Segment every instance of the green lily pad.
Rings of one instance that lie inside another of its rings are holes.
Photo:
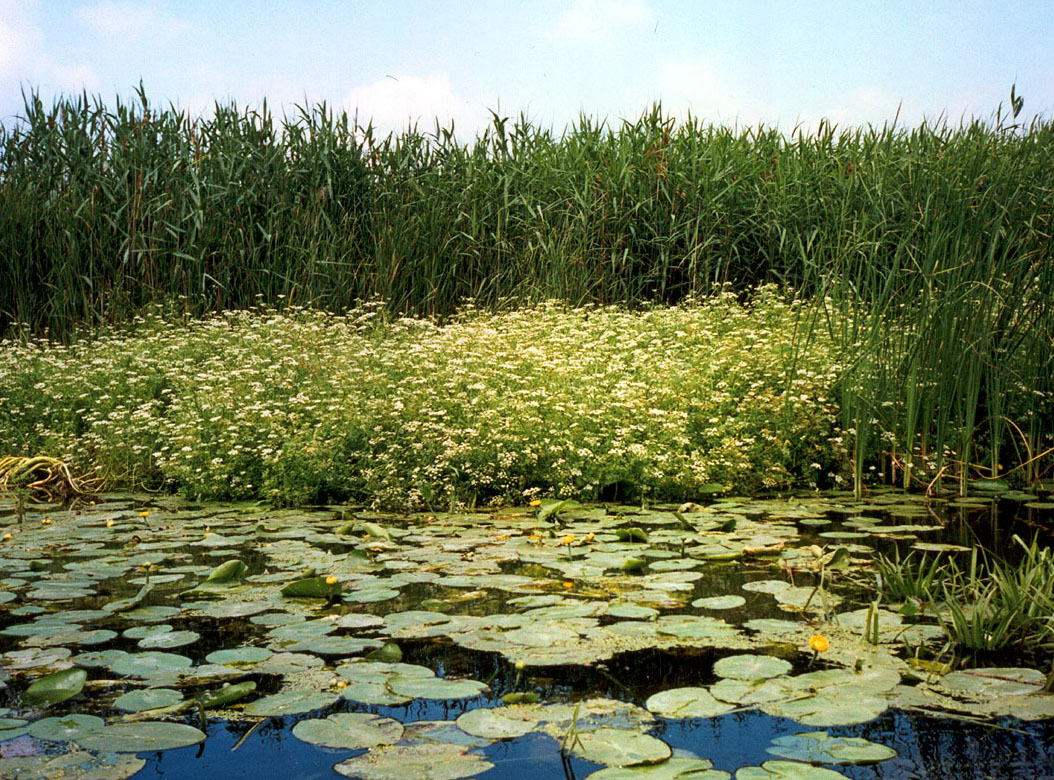
[[[304,713],[328,707],[338,701],[339,694],[311,690],[283,692],[264,697],[246,705],[243,712],[247,715],[265,717],[278,717],[288,715]]]
[[[165,688],[150,688],[128,692],[121,695],[114,702],[114,706],[121,710],[129,712],[139,712],[173,705],[183,700],[183,694],[177,690]]]
[[[573,753],[587,760],[613,767],[623,767],[658,763],[671,757],[672,753],[670,746],[661,740],[639,731],[613,728],[601,728],[591,731],[578,733],[571,749]]]
[[[457,722],[458,727],[470,735],[491,739],[509,739],[521,737],[533,731],[540,721],[537,717],[538,709],[530,707],[507,706],[509,707],[483,708],[471,710],[458,717]]]
[[[56,778],[76,778],[80,780],[124,780],[138,773],[146,764],[145,760],[132,755],[107,753],[95,754],[82,750],[55,755],[43,754],[5,758],[0,758],[0,776],[12,780],[52,780]]]
[[[88,750],[103,752],[122,753],[134,753],[160,751],[180,748],[196,744],[204,740],[206,735],[196,728],[184,724],[154,721],[141,721],[139,722],[117,723],[106,726],[97,731],[86,734],[77,739],[77,744]]]
[[[845,780],[846,775],[831,769],[795,762],[774,760],[765,762],[759,767],[743,767],[736,771],[735,780]]]
[[[726,657],[715,662],[713,671],[716,675],[723,678],[730,678],[748,681],[761,680],[786,674],[792,669],[792,665],[785,660],[770,656],[745,654]]]
[[[256,681],[245,681],[233,684],[225,683],[220,689],[205,692],[197,697],[196,701],[205,709],[211,709],[220,708],[237,701],[252,693],[256,690]]]
[[[205,580],[206,583],[221,583],[238,582],[249,568],[242,560],[234,559],[225,562],[214,569]]]
[[[747,600],[743,597],[738,595],[724,595],[697,599],[691,602],[692,607],[703,609],[718,610],[732,609],[744,606]]]
[[[35,681],[22,694],[22,702],[28,706],[49,705],[56,704],[67,700],[79,694],[83,688],[87,678],[87,671],[79,668],[71,668],[49,674]]]
[[[100,717],[85,714],[75,713],[59,717],[50,717],[41,719],[30,724],[28,729],[30,736],[44,741],[63,742],[76,741],[83,735],[98,731],[105,726],[105,720]]]
[[[125,612],[138,606],[143,602],[153,589],[154,585],[149,583],[141,587],[136,595],[128,598],[118,599],[105,604],[102,608],[106,611],[112,613],[116,613]]]
[[[776,738],[767,751],[786,759],[810,763],[839,764],[860,764],[880,762],[897,756],[897,750],[861,738],[833,736],[824,731],[794,734]]]
[[[367,713],[337,713],[322,719],[301,720],[293,727],[292,734],[302,741],[331,748],[351,750],[374,747],[380,745],[390,745],[399,742],[403,733],[403,725],[396,720]]]
[[[192,662],[190,658],[177,654],[153,651],[134,653],[124,657],[118,658],[110,665],[110,669],[116,674],[147,679],[160,677],[164,678],[176,675],[191,666]]]
[[[664,718],[710,718],[730,711],[735,708],[733,705],[716,700],[706,688],[698,687],[682,687],[672,689],[655,694],[648,699],[645,704],[646,709]]]
[[[314,576],[293,581],[282,588],[281,595],[292,598],[319,598],[332,599],[338,597],[341,592],[341,585],[339,581],[333,582],[327,582],[328,577]]]
[[[273,651],[266,648],[250,646],[239,647],[214,651],[205,657],[206,662],[213,664],[223,664],[237,666],[247,666],[265,661],[273,655]]]
[[[415,698],[440,700],[469,698],[477,696],[489,689],[485,684],[474,680],[452,680],[435,677],[408,677],[397,675],[391,677],[388,684],[391,691],[397,695],[409,696]]]
[[[674,757],[657,764],[622,768],[610,767],[599,770],[587,776],[584,780],[730,780],[731,776],[728,772],[712,769],[712,762],[706,759]]]
[[[482,756],[468,752],[467,748],[449,744],[423,744],[404,746],[384,746],[371,749],[366,753],[336,764],[333,768],[339,774],[361,780],[457,780],[486,772],[495,766]]]
[[[1025,668],[1013,668],[995,667],[993,668],[980,668],[950,673],[941,678],[940,686],[955,693],[987,698],[995,696],[1038,694],[1047,679],[1044,674],[1036,670]]]
[[[175,631],[163,632],[145,637],[138,642],[138,647],[142,649],[169,649],[186,646],[197,642],[201,635],[194,631],[186,630]]]

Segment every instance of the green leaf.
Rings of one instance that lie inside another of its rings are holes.
[[[810,763],[841,764],[860,764],[880,762],[898,756],[897,751],[884,745],[874,743],[862,738],[834,736],[822,731],[788,735],[776,738],[767,751],[783,758]]]
[[[77,738],[77,744],[88,750],[117,753],[134,753],[160,751],[180,748],[196,744],[204,740],[206,735],[201,731],[185,724],[151,721],[140,722],[116,723]]]
[[[79,694],[83,688],[87,678],[86,670],[78,668],[72,668],[46,675],[32,683],[22,694],[22,702],[28,706],[49,705],[56,704],[67,700]]]
[[[154,586],[151,582],[140,588],[137,594],[129,598],[119,599],[103,605],[102,609],[108,612],[113,613],[125,612],[134,608],[143,602],[152,590]]]
[[[227,583],[239,581],[248,569],[248,566],[240,560],[236,559],[231,559],[216,567],[206,578],[204,582],[213,583]]]
[[[283,596],[295,598],[320,598],[333,599],[341,594],[341,585],[339,581],[334,583],[327,583],[327,577],[321,576],[313,576],[293,581],[282,588],[281,592]]]
[[[396,720],[367,713],[336,713],[324,719],[309,719],[299,721],[293,728],[292,733],[296,738],[309,743],[336,749],[353,750],[395,744],[402,738],[403,726]]]
[[[573,753],[593,762],[616,767],[623,767],[658,763],[671,757],[672,751],[669,745],[656,738],[638,731],[613,728],[600,728],[593,731],[578,733],[571,747]]]

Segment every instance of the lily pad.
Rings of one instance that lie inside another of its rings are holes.
[[[415,698],[440,700],[469,698],[477,696],[489,689],[484,683],[472,680],[451,680],[435,677],[407,677],[398,675],[391,678],[388,684],[391,691],[397,695],[409,696]]]
[[[79,694],[83,688],[87,678],[87,671],[79,668],[72,668],[46,675],[32,683],[22,694],[22,702],[28,706],[49,705],[56,704],[67,700]]]
[[[765,762],[759,767],[743,767],[736,771],[735,780],[844,780],[847,776],[834,770],[802,763],[787,761],[774,760]]]
[[[510,706],[494,708],[478,708],[462,714],[456,721],[459,728],[471,735],[491,739],[509,739],[523,736],[533,731],[540,721],[536,716],[538,712],[538,708]]]
[[[1025,668],[1014,668],[994,667],[974,669],[950,673],[941,678],[940,686],[955,693],[985,698],[994,696],[1017,695],[1025,695],[1040,692],[1045,682],[1046,676],[1037,670]]]
[[[767,751],[783,758],[810,763],[839,764],[860,764],[880,762],[897,756],[897,750],[861,738],[834,736],[820,730],[820,732],[807,732],[777,737]]]
[[[173,705],[183,700],[183,694],[177,690],[165,688],[149,688],[144,690],[131,691],[120,696],[115,700],[114,705],[119,709],[130,712],[139,712]]]
[[[273,651],[266,648],[250,646],[218,650],[208,654],[205,659],[207,663],[240,666],[256,664],[266,660],[273,655]]]
[[[328,707],[340,699],[338,694],[321,691],[308,691],[283,692],[264,697],[248,704],[244,709],[245,715],[265,717],[278,717],[288,715],[304,713]]]
[[[56,778],[76,778],[80,780],[123,780],[137,774],[145,765],[146,761],[133,755],[109,753],[95,754],[81,750],[56,755],[42,754],[30,756],[20,756],[0,759],[0,776],[12,780],[52,780]]]
[[[744,606],[747,600],[743,597],[738,595],[724,595],[697,599],[691,602],[692,607],[703,609],[718,610],[732,609]]]
[[[105,725],[105,720],[100,717],[79,713],[75,713],[59,717],[50,717],[41,719],[30,724],[28,730],[29,734],[36,739],[57,742],[64,742],[75,741],[85,734],[101,730]]]
[[[706,759],[674,757],[657,764],[622,768],[610,767],[599,770],[587,776],[584,780],[730,780],[731,776],[728,772],[712,769],[712,762]]]
[[[778,676],[788,673],[792,668],[790,662],[772,656],[746,654],[731,656],[718,660],[714,665],[714,673],[719,677],[736,679],[748,681],[760,680]]]
[[[578,733],[571,748],[573,753],[587,760],[613,767],[623,767],[658,763],[671,757],[672,753],[670,746],[661,740],[639,731],[611,728],[601,728],[591,731]]]
[[[710,718],[730,711],[735,708],[733,704],[717,701],[705,687],[682,687],[661,692],[651,696],[644,705],[648,710],[665,718]]]
[[[103,752],[122,753],[134,753],[160,751],[180,748],[196,744],[204,740],[206,735],[196,728],[184,724],[154,721],[142,721],[110,724],[97,731],[86,734],[77,739],[77,744],[88,750]]]
[[[292,734],[302,741],[331,748],[353,750],[397,743],[403,735],[403,725],[396,720],[367,713],[337,713],[322,719],[301,720],[293,727]]]
[[[333,768],[339,774],[361,780],[457,780],[486,772],[495,766],[482,756],[468,752],[467,748],[448,744],[426,744],[420,745],[376,747],[364,754],[336,764]]]

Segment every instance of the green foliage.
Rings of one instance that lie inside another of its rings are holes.
[[[884,593],[891,598],[913,598],[935,607],[942,625],[953,644],[966,653],[998,651],[1008,647],[1016,648],[1049,645],[1054,638],[1054,551],[1039,546],[1037,540],[1028,545],[1015,535],[1022,554],[1020,561],[1008,562],[984,553],[980,548],[973,548],[968,565],[959,564],[955,558],[923,557],[915,563],[910,555],[902,561],[881,558],[877,561]]]
[[[150,105],[141,86],[135,101],[110,108],[85,96],[60,99],[50,108],[30,93],[23,117],[0,134],[0,334],[45,333],[68,344],[84,331],[159,310],[184,318],[257,307],[307,306],[342,313],[364,301],[383,299],[392,314],[445,318],[473,300],[480,309],[503,310],[556,298],[570,305],[680,303],[731,286],[740,292],[766,282],[792,288],[810,303],[810,316],[799,319],[795,344],[805,354],[814,340],[837,347],[838,379],[829,396],[839,407],[858,495],[872,471],[920,487],[954,476],[962,492],[977,473],[1029,482],[1041,477],[1054,447],[1054,271],[1051,255],[1054,201],[1054,122],[1038,119],[1027,127],[995,121],[838,129],[825,123],[813,134],[677,122],[658,107],[612,127],[585,117],[562,133],[496,114],[490,127],[467,143],[446,128],[381,136],[320,104],[284,118],[222,104],[204,118]],[[159,433],[134,424],[138,435],[106,449],[107,469],[139,482],[164,476],[143,457]],[[122,415],[158,419],[166,387],[150,383],[109,398],[136,398],[134,407],[113,400],[113,425],[123,426]],[[291,484],[309,482],[317,455],[288,453],[284,470]],[[346,463],[370,449],[374,433],[363,432],[331,457]],[[71,406],[64,422],[45,431],[77,427],[80,405]],[[139,359],[129,353],[127,383],[138,383]],[[249,463],[245,480],[258,485],[263,471]],[[1015,119],[1021,98],[1010,93]]]
[[[686,500],[720,483],[749,491],[838,478],[842,454],[829,389],[836,377],[830,343],[818,339],[801,355],[794,342],[801,304],[763,288],[744,306],[730,293],[678,308],[656,307],[634,313],[619,307],[566,308],[556,303],[497,315],[469,309],[441,327],[427,320],[391,319],[369,306],[341,318],[314,311],[225,314],[186,324],[144,323],[132,334],[113,333],[67,346],[7,343],[0,351],[0,451],[57,452],[84,469],[96,467],[113,485],[167,485],[197,497],[267,498],[279,502],[354,498],[391,506],[465,503],[545,497],[595,499],[613,484],[656,499]]]

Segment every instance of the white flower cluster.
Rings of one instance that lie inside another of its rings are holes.
[[[99,470],[115,485],[166,485],[199,497],[262,497],[281,502],[351,498],[388,506],[470,504],[538,496],[691,498],[703,484],[718,482],[743,490],[814,483],[819,471],[837,470],[843,459],[832,390],[838,371],[833,346],[815,337],[804,350],[795,342],[799,305],[772,288],[761,288],[744,305],[729,293],[675,308],[652,308],[636,312],[614,307],[569,308],[556,302],[498,314],[469,309],[448,323],[389,318],[376,304],[340,317],[313,311],[230,313],[185,325],[143,323],[130,334],[101,337],[69,347],[6,343],[0,349],[0,451],[44,451]]]

